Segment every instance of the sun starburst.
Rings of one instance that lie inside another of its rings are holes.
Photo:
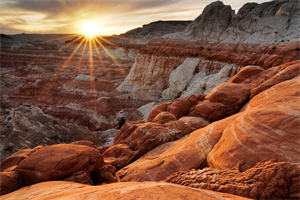
[[[82,28],[81,32],[86,38],[91,39],[101,34],[101,25],[98,23],[93,21],[89,21],[84,23],[83,23],[81,27]]]

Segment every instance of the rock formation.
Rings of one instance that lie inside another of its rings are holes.
[[[118,91],[130,93],[132,98],[156,101],[161,98],[167,100],[171,100],[179,96],[186,97],[191,95],[206,94],[219,84],[226,81],[239,71],[243,66],[252,65],[258,65],[265,69],[299,59],[299,41],[287,43],[273,44],[242,44],[225,43],[209,44],[201,42],[193,42],[181,40],[161,39],[150,40],[147,46],[141,49],[127,77],[118,87]]]
[[[156,199],[167,200],[171,198],[175,200],[187,199],[194,200],[202,199],[213,200],[229,199],[238,200],[245,200],[248,198],[245,198],[229,194],[191,188],[163,182],[150,182],[138,183],[134,182],[130,183],[118,183],[99,186],[90,186],[77,183],[57,181],[52,182],[46,182],[23,188],[15,192],[3,196],[0,198],[4,200],[13,199],[31,200],[34,199],[38,200],[41,199],[66,199],[79,200],[83,199],[90,200],[100,198],[106,200],[115,200],[122,199],[126,200],[135,199],[142,199],[149,200]]]
[[[114,167],[110,165],[106,165],[103,160],[102,156],[96,148],[85,145],[73,144],[57,144],[59,145],[45,146],[39,146],[32,149],[28,149],[22,150],[10,156],[0,164],[1,172],[0,171],[1,179],[1,194],[5,194],[24,186],[46,181],[57,180],[66,180],[88,184],[94,185],[95,184],[99,184],[105,182],[115,182],[116,180],[114,175],[115,171]]]
[[[179,184],[195,188],[199,188],[222,192],[229,193],[254,199],[299,199],[300,175],[300,163],[278,162],[268,161],[264,162],[258,163],[253,167],[243,172],[240,172],[232,170],[218,170],[209,168],[205,168],[201,170],[194,170],[177,172],[174,174],[166,178],[165,181]]]
[[[194,113],[199,104],[203,107],[198,114],[202,117],[208,117],[211,121],[213,115],[219,119],[227,116],[225,111],[230,111],[232,116],[223,119],[210,124],[191,133],[188,137],[180,139],[176,142],[169,142],[155,148],[134,162],[116,172],[122,181],[132,181],[163,180],[164,178],[177,171],[198,168],[208,165],[215,168],[224,169],[235,169],[243,171],[253,166],[258,162],[268,159],[276,159],[280,161],[295,162],[299,162],[298,147],[300,145],[297,131],[299,130],[299,117],[297,113],[299,109],[298,103],[299,99],[299,73],[300,62],[296,61],[265,70],[258,73],[254,73],[242,82],[233,84],[230,81],[221,85],[216,88],[202,100],[194,102],[197,106],[191,108],[190,114]],[[257,91],[256,87],[263,85],[272,82],[275,86],[269,85],[270,89],[260,90],[261,93],[255,95],[243,109],[239,113],[241,106],[235,107],[236,103],[242,102],[246,103],[247,99],[252,91]],[[149,115],[149,121],[153,120],[158,114],[167,110],[171,103],[166,103],[153,108]],[[245,78],[243,70],[230,80],[241,80]],[[241,85],[239,89],[227,89],[232,87],[237,88],[237,85]],[[212,114],[203,116],[205,114],[211,109]],[[212,107],[216,105],[221,105],[224,107]],[[249,66],[248,69],[257,67]],[[204,105],[208,106],[204,110]],[[228,110],[223,108],[232,108]],[[289,111],[290,108],[293,112]]]
[[[184,33],[188,36],[196,40],[211,42],[256,43],[275,43],[298,40],[300,36],[299,30],[300,26],[299,24],[300,16],[300,4],[298,0],[277,0],[273,1],[267,2],[261,4],[253,3],[246,3],[235,15],[235,11],[229,6],[224,4],[220,1],[213,2],[204,9],[201,15],[194,20],[191,24],[189,24]]]

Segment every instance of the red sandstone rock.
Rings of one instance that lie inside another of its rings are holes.
[[[158,105],[151,109],[151,110],[148,116],[148,122],[151,122],[156,116],[157,115],[161,112],[167,111],[168,107],[171,104],[168,102],[164,103]]]
[[[222,103],[226,105],[240,105],[246,101],[248,101],[247,100],[249,96],[249,86],[244,84],[239,84],[227,82],[226,82],[219,85],[210,92],[205,98],[207,100],[214,102]]]
[[[238,73],[231,78],[230,79],[228,82],[237,83],[241,83],[246,80],[252,77],[256,76],[265,70],[259,66],[251,65],[249,66],[243,67]]]
[[[204,100],[205,96],[204,94],[202,94],[195,96],[196,95],[192,95],[186,98],[191,104],[191,105],[195,105],[197,102]]]
[[[202,117],[210,121],[214,121],[219,120],[227,116],[229,116],[239,111],[240,107],[239,105],[225,105],[221,103],[208,101],[209,100],[205,100],[201,102],[200,102],[194,107],[191,110],[189,115],[191,116]]]
[[[139,156],[143,154],[157,146],[166,142],[174,140],[179,138],[183,136],[183,134],[177,130],[168,128],[156,123],[155,123],[148,122],[141,125],[126,138],[123,142],[128,145],[130,149],[134,150],[136,152],[136,156]]]
[[[27,158],[30,154],[34,152],[38,149],[42,147],[40,146],[37,147],[33,149],[24,149],[17,152],[8,157],[3,161],[1,162],[0,167],[0,171],[4,171],[6,169],[19,164],[23,159]]]
[[[279,161],[296,162],[300,162],[300,151],[298,147],[300,146],[299,132],[300,126],[299,114],[300,110],[299,104],[300,100],[299,96],[300,92],[300,77],[296,78],[277,84],[252,98],[245,111],[240,114],[240,116],[226,127],[221,138],[208,155],[208,160],[209,166],[219,169],[236,169],[244,171],[254,166],[257,162],[269,159],[275,159]]]
[[[123,143],[123,140],[125,140],[139,125],[143,123],[143,121],[129,121],[131,122],[126,122],[122,127],[116,136],[114,140],[114,144]]]
[[[117,174],[121,181],[139,181],[158,180],[162,180],[173,173],[180,170],[187,169],[200,168],[201,166],[205,166],[206,157],[207,155],[218,141],[221,136],[223,131],[229,123],[237,117],[237,114],[219,121],[212,123],[205,127],[192,132],[187,138],[183,138],[177,141],[163,144],[152,150],[142,157],[118,171]]]
[[[292,79],[300,74],[300,61],[292,63],[282,70],[272,77],[256,87],[251,90],[251,97],[252,97],[261,92],[277,84],[286,80]]]
[[[183,116],[187,115],[189,111],[189,110],[192,105],[188,99],[184,98],[179,98],[177,99],[176,99],[169,105],[167,110],[171,113],[175,115],[177,118],[178,119]]]
[[[97,148],[97,147],[95,143],[91,141],[87,140],[79,140],[81,141],[76,141],[69,144],[75,144],[88,146],[94,148],[98,149]]]
[[[135,154],[126,144],[116,144],[114,145],[113,145],[104,151],[103,155],[105,163],[111,164],[117,168],[123,167],[124,166],[130,161],[134,158]]]
[[[188,116],[184,116],[186,117],[182,117],[178,120],[181,121],[187,125],[187,126],[191,127],[192,130],[194,130],[207,126],[210,122],[205,119],[201,117],[196,117]]]
[[[109,164],[107,164],[103,165],[97,172],[98,172],[101,178],[100,177],[100,181],[99,179],[98,182],[102,182],[102,184],[108,183],[112,183],[117,182],[117,179],[115,175],[116,171],[116,168],[113,166]]]
[[[165,181],[179,184],[196,188],[208,189],[215,191],[229,193],[255,199],[294,199],[299,197],[300,177],[300,163],[278,162],[268,161],[264,162],[258,163],[253,167],[243,172],[240,172],[232,170],[219,170],[208,168],[200,170],[194,170],[177,172],[174,174],[166,178]]]
[[[67,181],[70,181],[84,184],[93,185],[93,181],[90,173],[84,170],[80,171],[78,171],[73,173],[73,174],[63,180]]]
[[[0,195],[3,195],[11,192],[16,190],[22,186],[19,183],[19,178],[18,174],[14,171],[3,171],[5,172],[0,172]]]
[[[150,182],[138,183],[134,182],[122,183],[117,183],[98,186],[92,186],[69,182],[61,181],[54,181],[50,182],[47,182],[36,184],[30,187],[26,187],[14,192],[1,197],[1,200],[16,199],[28,200],[37,199],[37,200],[44,199],[62,199],[83,200],[81,199],[90,200],[96,199],[111,200],[130,200],[134,199],[153,200],[158,199],[163,200],[167,200],[171,199],[176,200],[180,200],[184,199],[189,200],[200,200],[198,199],[213,200],[229,199],[236,200],[246,200],[246,198],[241,197],[229,194],[200,189],[196,189],[168,183],[164,182]]]
[[[183,135],[183,136],[188,134],[192,132],[192,127],[191,127],[187,124],[182,121],[178,120],[174,121],[171,121],[164,124],[166,127],[180,131]]]
[[[27,185],[44,181],[53,180],[57,180],[78,171],[85,170],[92,173],[98,170],[104,164],[103,159],[101,155],[97,150],[97,149],[86,146],[81,145],[69,144],[58,144],[60,145],[55,145],[43,147],[34,152],[20,162],[17,167],[16,170],[22,179],[22,184]]]
[[[191,131],[183,122],[177,124],[174,120],[175,124],[167,124],[173,122],[169,122],[164,125],[156,123],[148,122],[141,124],[137,127],[132,128],[133,132],[127,132],[126,135],[127,137],[120,140],[110,147],[104,152],[104,157],[106,158],[106,162],[110,163],[118,168],[124,166],[129,163],[133,159],[135,159],[139,157],[157,146],[167,142],[175,140],[182,137],[187,134]],[[125,152],[119,153],[124,150],[126,150]],[[120,132],[118,132],[122,134],[122,128]],[[118,145],[120,144],[126,144],[124,145]]]
[[[151,121],[154,122],[162,124],[167,123],[167,122],[176,120],[176,116],[173,114],[169,112],[161,112]]]

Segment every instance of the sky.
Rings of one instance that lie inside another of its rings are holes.
[[[84,23],[91,21],[99,27],[102,35],[109,35],[122,33],[132,29],[157,20],[192,20],[201,14],[204,7],[215,0],[124,0],[36,0],[0,0],[0,33],[10,34],[21,33],[80,33]],[[260,3],[268,1],[266,0],[223,0],[225,5],[230,5],[237,12],[240,7],[248,1]]]

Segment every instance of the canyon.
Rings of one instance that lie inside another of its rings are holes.
[[[300,199],[300,161],[299,157],[300,135],[300,0],[275,0],[260,4],[247,2],[237,13],[229,6],[217,1],[206,6],[201,15],[192,21],[157,21],[123,34],[99,38],[95,44],[75,35],[1,35],[0,65],[1,69],[0,152],[0,199],[149,199]]]

